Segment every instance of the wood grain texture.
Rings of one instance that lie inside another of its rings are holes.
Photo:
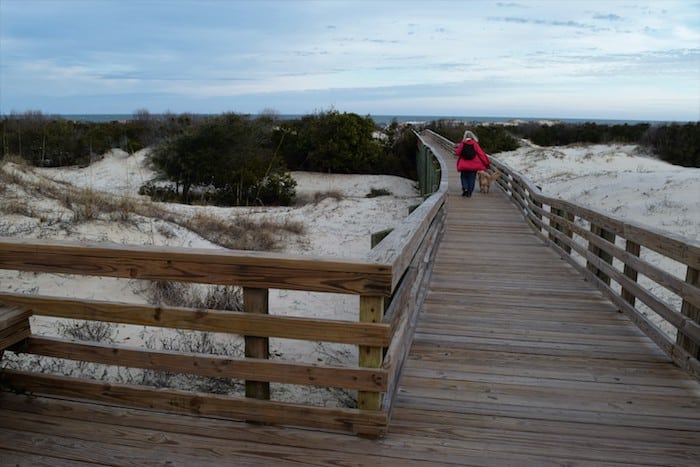
[[[383,297],[375,296],[360,296],[359,318],[360,322],[371,323],[377,323],[382,322],[384,311],[384,302]],[[359,358],[358,365],[362,368],[379,368],[383,361],[383,348],[375,346],[359,346],[358,350]],[[359,391],[357,397],[358,408],[372,410],[381,410],[381,393],[374,391],[370,392],[366,391]]]
[[[160,463],[214,465],[235,461],[242,465],[399,465],[403,466],[490,465],[652,465],[697,466],[700,437],[700,383],[679,367],[596,287],[594,280],[563,259],[567,252],[549,246],[545,235],[537,236],[523,219],[523,210],[513,205],[500,189],[468,199],[461,197],[456,174],[451,172],[446,228],[435,257],[429,284],[415,327],[415,335],[399,380],[388,431],[380,440],[337,434],[336,429],[380,428],[382,413],[371,411],[369,423],[355,411],[341,410],[322,413],[330,417],[325,431],[239,423],[241,406],[213,399],[178,398],[166,391],[150,410],[119,407],[128,398],[143,400],[142,394],[102,387],[75,388],[59,377],[43,381],[29,380],[37,395],[51,387],[63,388],[62,399],[0,393],[0,458],[6,451],[13,462],[26,452],[28,461],[57,459],[56,465],[79,462],[131,464]],[[276,422],[321,417],[321,411],[270,409],[253,400],[246,409],[260,410],[261,418]],[[111,406],[71,400],[88,391],[103,394]],[[196,416],[168,413],[170,401]],[[20,381],[22,376],[10,371],[11,378]]]
[[[331,408],[303,405],[223,395],[200,393],[172,389],[158,388],[85,380],[61,376],[34,374],[20,371],[4,370],[0,377],[3,386],[11,388],[14,392],[84,400],[90,400],[110,404],[146,408],[175,413],[191,414],[293,426],[310,426],[323,429],[354,431],[358,428],[369,434],[381,434],[386,428],[386,417],[381,411],[365,411],[357,409]]]
[[[113,344],[83,343],[48,337],[29,337],[18,352],[71,360],[195,375],[243,380],[251,380],[323,387],[334,387],[370,391],[385,391],[387,386],[387,372],[381,369],[347,368],[327,365],[298,363],[261,359],[239,358],[228,356],[148,350]]]
[[[233,334],[355,344],[386,346],[389,342],[390,326],[382,323],[362,323],[358,322],[272,315],[258,315],[241,312],[196,309],[179,307],[153,306],[119,302],[110,302],[86,299],[73,299],[48,296],[0,293],[0,302],[31,309],[33,314],[56,317],[93,320],[117,323],[193,330],[209,332],[225,332]]]
[[[243,289],[244,308],[246,313],[262,315],[267,315],[269,311],[269,293],[268,289],[253,288],[247,287]],[[249,336],[244,336],[245,346],[245,357],[265,360],[269,359],[269,337]],[[270,400],[270,381],[257,375],[252,377],[253,379],[247,379],[245,383],[245,396],[263,400]]]
[[[0,360],[2,357],[2,352],[7,348],[29,337],[30,333],[30,327],[29,318],[32,312],[26,309],[14,306],[3,306],[0,301]]]
[[[270,288],[355,294],[390,295],[392,276],[391,265],[348,259],[344,260],[261,252],[211,250],[207,249],[80,243],[55,240],[2,238],[0,242],[0,269],[115,277],[137,279],[193,282],[261,288]]]

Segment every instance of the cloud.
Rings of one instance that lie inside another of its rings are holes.
[[[242,111],[251,112],[264,106],[295,114],[306,108],[342,104],[355,109],[401,109],[413,114],[469,108],[466,99],[487,111],[489,99],[504,113],[525,111],[527,101],[535,109],[556,107],[557,98],[544,107],[543,95],[589,95],[592,104],[604,109],[607,96],[626,95],[626,83],[635,83],[635,89],[645,95],[656,94],[660,102],[675,102],[666,109],[669,115],[698,116],[700,87],[697,83],[700,28],[696,20],[698,7],[681,3],[656,3],[643,0],[640,5],[594,1],[470,3],[466,10],[449,1],[395,3],[391,1],[329,2],[295,1],[235,2],[175,0],[167,4],[145,0],[135,15],[132,6],[111,0],[46,2],[33,0],[0,0],[0,113],[29,106],[84,105],[86,109],[141,108],[153,105],[181,110],[240,105]],[[645,111],[636,99],[628,97],[629,113]],[[562,112],[578,112],[580,107],[559,99]],[[678,93],[686,95],[685,103],[677,104]],[[54,106],[46,111],[62,111]]]
[[[595,14],[594,13],[593,18],[597,20],[604,20],[614,22],[622,21],[622,17],[618,15],[614,14]]]

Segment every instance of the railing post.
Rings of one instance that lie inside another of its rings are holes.
[[[371,248],[377,247],[376,246],[393,231],[393,228],[389,228],[391,229],[387,229],[377,232],[371,234],[371,240],[370,238]]]
[[[561,231],[561,226],[554,218],[554,216],[562,216],[562,210],[553,206],[549,206],[549,211],[553,216],[549,218],[549,222],[554,230]],[[561,246],[561,243],[554,234],[555,233],[549,232],[549,239],[557,245]]]
[[[557,221],[551,218],[550,217],[551,226],[556,230],[563,233],[565,235],[570,238],[573,238],[573,233],[572,229]],[[555,207],[550,207],[551,214],[556,216],[563,217],[572,222],[574,221],[574,215],[563,210]],[[549,237],[554,243],[562,248],[567,254],[571,254],[571,248],[568,244],[564,243],[558,239],[552,234],[550,233]]]
[[[541,202],[537,201],[532,197],[532,193],[529,193],[531,203],[540,209],[543,209],[543,205]],[[543,220],[543,215],[539,212],[534,212],[534,216],[541,221]],[[540,230],[541,232],[541,227]]]
[[[31,329],[29,319],[32,314],[31,311],[11,306],[4,306],[0,302],[0,359],[2,359],[5,349],[20,342],[25,339],[31,336]]]
[[[384,298],[380,296],[360,296],[360,322],[369,323],[381,323],[384,313]],[[383,362],[383,348],[380,346],[365,346],[361,345],[359,348],[359,366],[366,368],[380,368]],[[381,410],[381,393],[377,392],[358,391],[358,408],[370,410]]]
[[[630,240],[626,240],[626,251],[634,256],[639,257],[640,253],[640,245],[637,243]],[[624,275],[636,283],[638,275],[636,270],[631,267],[627,262],[625,262],[624,269]],[[621,290],[621,295],[623,299],[631,305],[634,306],[636,301],[635,295],[626,289],[625,290],[624,285]]]
[[[268,314],[269,310],[268,303],[269,294],[268,289],[252,288],[245,287],[243,290],[244,306],[245,312],[263,314]],[[249,336],[245,336],[245,357],[269,359],[269,338],[265,337]],[[270,396],[270,387],[269,382],[253,381],[246,380],[245,385],[245,393],[246,397],[269,400]]]
[[[679,330],[676,340],[677,344],[684,349],[696,359],[700,359],[700,345],[694,342],[681,332]],[[681,309],[682,314],[688,317],[700,325],[700,308],[696,307],[684,299]],[[686,277],[686,282],[696,287],[700,286],[700,270],[699,270],[688,265]]]
[[[615,242],[615,233],[608,231],[597,225],[591,224],[590,230],[593,234],[613,243]],[[606,262],[612,265],[612,255],[596,245],[592,242],[589,242],[588,250]],[[611,282],[610,277],[590,262],[587,262],[587,269],[592,272],[602,281],[609,286]]]

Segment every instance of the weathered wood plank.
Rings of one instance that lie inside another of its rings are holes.
[[[492,164],[503,172],[517,178],[519,183],[526,187],[533,194],[533,199],[542,204],[548,205],[577,217],[585,218],[591,222],[624,238],[634,241],[639,244],[691,267],[700,268],[700,241],[688,238],[635,223],[614,218],[600,211],[555,198],[543,195],[540,190],[518,172],[499,161],[495,159]]]
[[[383,297],[373,296],[361,296],[360,301],[359,318],[360,322],[366,322],[377,323],[382,322],[384,311],[384,302]],[[358,350],[359,356],[359,366],[365,368],[380,368],[383,361],[383,348],[375,346],[360,346]],[[381,410],[381,393],[377,392],[360,391],[357,396],[358,405],[359,409],[376,410]]]
[[[624,274],[632,280],[636,280],[636,276],[632,275],[631,271],[641,273],[679,296],[690,303],[700,307],[700,288],[684,281],[648,262],[639,257],[640,249],[640,245],[633,241],[627,240],[627,246],[625,250],[618,247],[612,243],[588,231],[573,223],[566,221],[561,222],[567,222],[567,227],[576,233],[584,239],[606,253],[620,260],[624,265],[624,270],[629,271]]]
[[[87,362],[213,377],[247,380],[256,379],[261,381],[324,387],[332,387],[370,391],[386,391],[388,377],[385,370],[380,369],[336,367],[318,364],[291,363],[274,360],[267,360],[163,351],[145,350],[114,344],[80,343],[63,339],[47,337],[42,338],[30,337],[18,352]]]
[[[253,288],[247,287],[243,290],[245,312],[260,315],[267,315],[269,311],[269,293],[268,289]],[[265,359],[269,359],[269,337],[245,336],[245,358]],[[253,379],[247,379],[245,382],[245,396],[263,400],[270,400],[270,384],[268,380],[254,375]]]
[[[454,445],[493,446],[493,439],[500,439],[501,455],[513,462],[540,466],[537,456],[552,460],[576,459],[583,464],[602,464],[619,463],[623,465],[641,465],[649,463],[660,465],[691,465],[695,456],[693,445],[697,438],[681,430],[666,430],[650,428],[636,429],[631,437],[622,426],[611,424],[607,429],[596,422],[586,423],[571,423],[566,420],[539,420],[534,417],[523,423],[521,418],[503,416],[486,417],[467,413],[445,413],[440,421],[429,416],[429,411],[406,411],[398,409],[392,423],[392,432],[410,435],[419,443],[434,437],[449,440],[450,445]],[[676,435],[680,437],[676,440],[668,440]]]
[[[344,434],[287,428],[281,429],[270,426],[245,424],[228,420],[187,416],[68,401],[51,401],[47,404],[45,399],[32,399],[19,396],[12,396],[5,399],[0,398],[0,407],[13,418],[24,418],[24,413],[41,414],[52,422],[48,426],[58,427],[73,420],[83,423],[87,420],[120,427],[120,431],[129,430],[133,427],[146,429],[149,433],[145,440],[157,439],[168,440],[173,438],[170,434],[196,434],[201,437],[196,441],[202,448],[202,462],[211,458],[210,441],[222,440],[247,450],[264,451],[266,444],[285,447],[296,454],[294,458],[304,465],[389,465],[426,466],[445,461],[448,455],[444,452],[437,453],[428,443],[418,443],[409,450],[401,448],[407,443],[402,439],[388,438],[373,440],[348,436]],[[171,448],[175,454],[170,456],[163,452],[163,460],[178,458],[177,444],[164,442],[164,448]],[[464,451],[455,445],[453,450],[458,459],[465,459]],[[455,462],[458,466],[464,462]]]
[[[310,426],[319,429],[325,429],[359,433],[375,436],[380,436],[385,432],[387,424],[386,414],[380,411],[369,410],[319,407],[313,406],[183,391],[171,389],[160,389],[121,384],[82,380],[60,376],[43,375],[5,369],[0,375],[0,383],[16,392],[31,394],[73,398],[134,407],[142,407],[169,412],[228,418],[234,420],[249,421],[294,426]]]
[[[391,265],[348,259],[343,260],[261,252],[106,244],[76,243],[56,240],[3,238],[0,242],[0,269],[128,278],[132,279],[161,280],[229,285],[258,288],[269,288],[353,294],[367,294],[389,296],[391,292],[392,274]]]
[[[30,310],[13,306],[3,306],[0,301],[0,357],[1,359],[3,350],[30,336],[31,332],[29,318],[32,314]]]
[[[103,454],[114,453],[127,464],[131,454],[152,443],[153,455],[184,465],[196,451],[198,464],[241,457],[241,463],[288,462],[317,465],[663,465],[696,466],[700,432],[700,383],[671,363],[671,359],[648,338],[577,269],[560,258],[566,251],[548,249],[545,234],[535,235],[521,217],[526,211],[508,203],[501,190],[467,199],[460,197],[455,172],[451,172],[448,216],[444,240],[436,254],[430,284],[392,406],[391,425],[384,438],[372,440],[286,426],[249,425],[200,413],[197,417],[162,412],[173,395],[166,392],[152,409],[143,410],[0,393],[0,423],[21,449],[43,449],[46,457],[61,433],[68,434],[59,449],[69,452],[69,440]],[[215,412],[216,401],[174,398],[180,404],[205,407],[204,412]],[[67,385],[61,397],[76,397],[86,391]],[[120,403],[119,391],[112,390],[106,401]],[[143,394],[135,393],[124,398],[145,401]],[[521,186],[525,197],[529,197],[527,184]],[[274,409],[264,413],[273,418]]]
[[[103,321],[119,323],[213,332],[224,332],[263,337],[275,337],[315,341],[373,345],[387,345],[389,341],[390,327],[382,323],[361,323],[357,322],[271,315],[256,315],[230,311],[205,310],[177,307],[166,307],[117,302],[5,293],[0,293],[0,301],[32,309],[33,313],[46,316]]]
[[[395,315],[392,321],[393,337],[390,345],[386,350],[382,367],[386,369],[389,375],[389,384],[383,398],[382,407],[390,416],[400,374],[412,343],[418,316],[425,299],[440,238],[443,232],[444,223],[442,219],[433,223],[430,234],[424,241],[412,265],[406,273],[392,300],[388,312]]]
[[[700,338],[691,336],[691,333],[684,329],[680,329],[677,338],[677,344],[685,350],[696,359],[700,359]],[[681,309],[681,313],[688,318],[693,325],[700,325],[700,305],[689,300],[685,299],[682,304]],[[700,269],[688,267],[686,274],[686,283],[693,286],[700,286]]]

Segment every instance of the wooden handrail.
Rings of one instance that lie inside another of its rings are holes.
[[[362,259],[341,259],[258,252],[69,242],[59,240],[0,238],[0,269],[74,275],[235,286],[243,288],[243,312],[137,304],[91,299],[0,292],[0,359],[4,350],[72,361],[212,378],[225,378],[245,383],[245,393],[225,395],[151,387],[139,384],[96,382],[86,377],[69,377],[0,368],[0,385],[15,391],[82,398],[189,413],[225,416],[248,421],[307,426],[379,436],[386,431],[401,368],[411,343],[413,329],[429,275],[431,261],[445,218],[447,186],[443,161],[424,147],[422,156],[432,158],[431,167],[442,167],[429,178],[439,177],[438,188]],[[154,349],[106,342],[88,342],[46,336],[30,332],[31,316],[37,316],[215,333],[245,341],[244,354],[226,355]],[[275,289],[359,295],[358,321],[338,320],[268,314],[268,290]],[[357,367],[269,359],[269,337],[357,345],[358,360]],[[270,400],[270,382],[357,391],[357,408],[333,408]]]
[[[297,255],[235,250],[223,250],[75,242],[56,240],[3,238],[0,242],[0,268],[37,272],[58,273],[138,279],[202,283],[251,287],[351,294],[391,295],[392,265],[359,260],[313,257]]]
[[[585,276],[594,283],[653,340],[663,349],[676,364],[700,379],[700,290],[698,278],[700,267],[700,242],[634,222],[618,218],[592,208],[543,194],[530,180],[495,157],[491,157],[492,166],[503,174],[497,181],[503,191],[520,209],[525,219],[540,237],[556,250]],[[424,136],[446,150],[453,151],[456,144],[428,130]],[[674,336],[662,330],[646,314],[650,311],[656,314],[677,332]],[[659,258],[671,260],[686,270],[675,273],[657,263]],[[675,296],[672,304],[655,294],[651,285],[660,286]],[[639,280],[638,275],[643,275],[645,283]]]

